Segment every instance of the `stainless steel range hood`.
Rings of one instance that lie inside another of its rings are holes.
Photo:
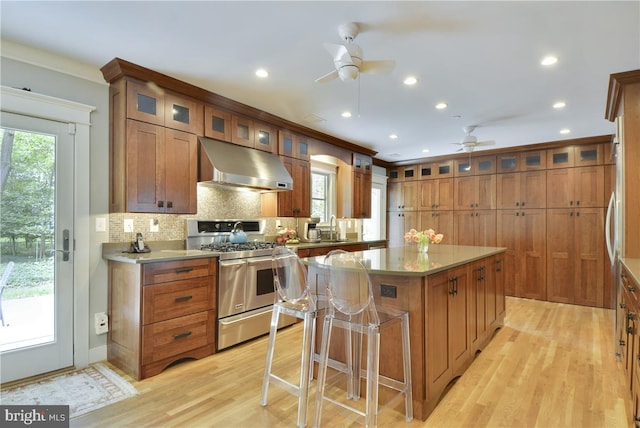
[[[199,137],[199,141],[202,145],[213,166],[213,179],[207,183],[220,186],[248,188],[261,191],[285,191],[293,189],[293,181],[290,175],[277,155],[259,150],[211,139],[204,137]]]

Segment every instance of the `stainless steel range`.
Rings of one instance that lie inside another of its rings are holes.
[[[277,243],[265,241],[264,234],[265,220],[204,220],[186,219],[187,249],[200,249],[219,253],[218,286],[218,330],[217,349],[220,350],[259,336],[269,332],[273,304],[276,297],[271,266],[271,253]],[[242,230],[246,238],[246,242],[231,242],[234,237],[234,230]],[[280,327],[292,324],[296,319],[292,317],[281,317]]]

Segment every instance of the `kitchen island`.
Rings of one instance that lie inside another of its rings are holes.
[[[376,303],[409,312],[410,322],[413,405],[414,416],[424,421],[433,410],[451,381],[462,374],[471,363],[478,351],[483,349],[490,340],[495,330],[504,325],[505,305],[503,258],[506,248],[444,245],[432,245],[427,254],[418,253],[416,246],[360,251],[355,253],[369,269]],[[382,333],[381,340],[380,374],[402,380],[401,344],[399,324],[396,331]],[[322,256],[303,258],[309,269],[309,278],[316,294],[320,296],[325,295],[327,277]],[[341,360],[341,340],[332,340],[331,358]],[[318,319],[316,344],[319,350],[321,337],[322,321]],[[381,388],[380,395],[381,402],[385,401],[385,391]]]

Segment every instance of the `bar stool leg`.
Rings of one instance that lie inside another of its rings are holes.
[[[402,319],[402,334],[403,356],[404,381],[406,386],[405,401],[405,411],[406,419],[408,422],[413,420],[412,397],[411,361],[410,348],[409,321],[409,315],[405,314]]]
[[[311,313],[306,313],[304,317],[303,326],[302,351],[300,370],[300,375],[298,401],[298,416],[297,421],[298,427],[306,427],[309,388],[311,374],[310,372],[312,365],[313,345],[315,325],[314,321],[315,314]]]
[[[366,385],[367,389],[366,404],[366,427],[377,427],[378,400],[379,368],[379,358],[380,338],[379,329],[376,327],[369,327],[367,337],[367,376]]]
[[[330,343],[330,337],[333,318],[327,315],[324,320],[323,333],[321,344],[319,362],[319,366],[314,414],[314,419],[313,428],[319,428],[321,420],[324,392],[328,362],[328,351]]]
[[[266,357],[265,371],[263,380],[262,395],[260,403],[263,407],[267,405],[267,399],[270,380],[273,357],[274,353],[278,322],[279,318],[279,309],[275,306],[272,312],[272,315],[268,346]]]

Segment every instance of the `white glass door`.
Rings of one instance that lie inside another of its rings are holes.
[[[0,119],[0,134],[2,138],[0,174],[1,185],[0,204],[0,274],[4,274],[0,299],[2,322],[0,326],[0,382],[5,382],[55,370],[73,365],[73,328],[74,196],[74,136],[69,134],[69,124],[2,112]]]

